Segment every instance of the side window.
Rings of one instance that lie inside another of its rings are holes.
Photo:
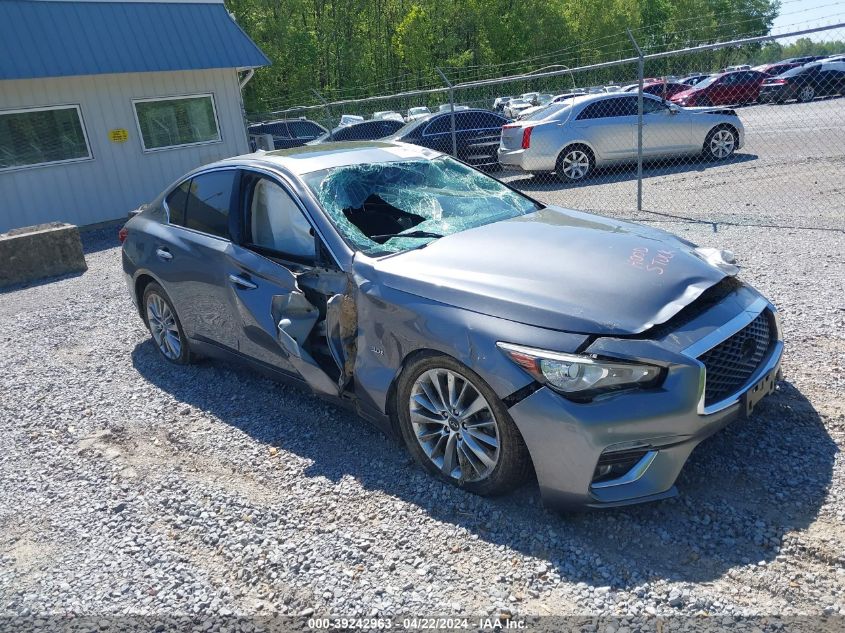
[[[660,113],[669,109],[663,103],[655,99],[643,98],[643,114]]]
[[[601,101],[596,103],[592,103],[586,106],[577,117],[578,120],[585,120],[598,118],[602,115],[600,113],[600,109]]]
[[[431,121],[423,133],[427,135],[449,132],[451,130],[450,123],[450,116],[440,116]],[[456,113],[456,129],[458,129],[458,116]]]
[[[506,122],[503,118],[499,117],[494,114],[485,112],[481,112],[479,113],[475,113],[475,127],[482,129],[497,129],[502,127]]]
[[[268,178],[249,176],[245,178],[252,178],[251,194],[248,199],[247,227],[252,245],[310,263],[314,262],[316,255],[315,245],[316,241],[311,226],[289,193]]]
[[[183,182],[167,196],[165,201],[169,212],[169,223],[185,227],[185,215],[188,197],[189,196],[191,180],[189,179]]]
[[[220,237],[229,238],[228,219],[230,204],[236,170],[220,170],[197,175],[192,179],[187,199],[185,227]]]
[[[610,112],[608,116],[620,117],[623,116],[636,116],[638,111],[637,97],[632,96],[628,96],[620,98],[612,99],[607,101]]]

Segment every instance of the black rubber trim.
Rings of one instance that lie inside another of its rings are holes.
[[[534,381],[519,389],[503,399],[503,402],[507,408],[511,408],[540,389],[543,385],[538,382]]]

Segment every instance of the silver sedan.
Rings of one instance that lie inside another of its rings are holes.
[[[637,156],[637,96],[625,93],[581,96],[566,102],[566,106],[539,112],[525,120],[503,126],[498,157],[501,165],[533,173],[555,173],[562,181],[579,181],[589,176],[596,167],[632,161]],[[726,160],[744,144],[744,127],[735,112],[727,108],[682,108],[650,95],[643,95],[643,151],[645,159],[650,159],[702,154],[711,160]]]

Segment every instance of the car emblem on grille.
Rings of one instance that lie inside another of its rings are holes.
[[[756,339],[753,337],[748,337],[742,343],[740,351],[740,358],[743,363],[746,363],[752,359],[757,349],[758,344]]]

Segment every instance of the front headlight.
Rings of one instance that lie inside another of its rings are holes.
[[[693,250],[699,257],[708,263],[724,272],[730,276],[735,276],[739,273],[740,269],[736,262],[734,254],[730,251],[709,247],[698,247]]]
[[[592,356],[554,352],[500,342],[496,345],[513,361],[538,381],[561,393],[565,396],[583,400],[605,392],[636,387],[654,387],[659,381],[663,372],[661,368],[649,365],[597,358]]]

